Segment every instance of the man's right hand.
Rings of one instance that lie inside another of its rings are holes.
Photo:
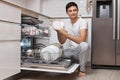
[[[59,30],[56,30],[59,35],[67,36],[68,35],[67,31],[63,28]]]

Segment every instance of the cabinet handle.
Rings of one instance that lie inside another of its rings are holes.
[[[120,1],[120,0],[116,0],[118,1],[117,4],[117,12],[118,10],[117,15],[117,38],[119,41],[119,36],[120,36],[119,32],[120,22],[120,18],[119,20],[120,16],[120,12],[119,7],[120,9],[120,3],[119,5]]]
[[[115,26],[116,21],[115,17],[116,19],[116,0],[113,0],[113,40],[115,40],[115,27],[116,25]]]

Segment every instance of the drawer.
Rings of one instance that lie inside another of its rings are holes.
[[[0,2],[0,20],[13,22],[17,23],[21,23],[21,10],[17,8],[7,4]]]
[[[0,76],[0,80],[4,80],[2,79],[13,75],[20,72],[20,42],[18,41],[12,41],[10,42],[0,42],[0,73],[1,71]]]
[[[18,24],[11,23],[5,22],[0,22],[0,41],[3,40],[20,40],[21,36],[21,26]]]

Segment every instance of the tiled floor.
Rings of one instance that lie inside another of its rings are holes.
[[[42,72],[30,72],[26,73],[20,77],[16,79],[11,79],[14,80],[120,80],[120,70],[115,70],[101,69],[91,69],[90,67],[88,68],[87,69],[87,76],[83,77],[78,77],[78,73],[76,72],[75,72],[72,74],[60,74],[56,73]],[[22,75],[24,73],[23,71]]]

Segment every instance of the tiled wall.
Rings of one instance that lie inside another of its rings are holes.
[[[82,16],[88,17],[92,17],[92,10],[89,12],[87,12],[87,0],[78,0],[80,1],[79,8],[79,14]]]
[[[42,13],[51,17],[67,17],[65,9],[65,7],[67,3],[72,1],[76,2],[79,8],[79,15],[86,16],[92,16],[92,10],[89,14],[88,12],[87,14],[86,7],[87,0],[44,0],[43,2],[43,6]]]

